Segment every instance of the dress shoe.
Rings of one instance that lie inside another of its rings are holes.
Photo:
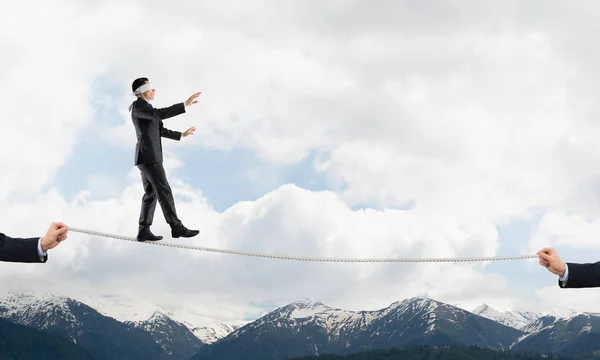
[[[161,236],[157,236],[152,233],[149,228],[143,228],[138,231],[137,240],[140,241],[156,241],[161,240],[164,238]]]
[[[193,237],[199,234],[199,230],[191,230],[182,225],[180,225],[172,228],[171,233],[173,238],[186,237],[186,238]]]

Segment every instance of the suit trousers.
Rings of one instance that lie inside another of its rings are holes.
[[[177,216],[172,191],[165,174],[164,168],[161,162],[147,164],[141,164],[137,165],[141,172],[142,181],[144,189],[144,193],[142,200],[139,221],[139,225],[140,229],[152,225],[157,200],[159,203],[166,221],[172,228],[181,225],[181,221]]]

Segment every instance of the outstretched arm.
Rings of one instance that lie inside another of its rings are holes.
[[[172,130],[165,128],[162,121],[160,121],[160,135],[163,137],[178,141],[182,138],[182,134],[181,132]]]
[[[559,282],[559,285],[564,288],[579,288],[600,287],[600,261],[595,263],[567,263],[568,269],[568,277],[565,282]]]
[[[139,107],[134,107],[133,110],[136,116],[142,119],[153,120],[157,119],[162,120],[176,116],[180,114],[185,113],[185,107],[190,106],[199,102],[195,99],[202,93],[198,92],[189,97],[185,102],[175,104],[168,107],[162,108],[155,108],[149,104]]]
[[[40,238],[36,237],[32,238],[12,238],[0,232],[0,261],[11,262],[38,263],[47,261],[47,251],[57,246],[60,242],[66,240],[68,229],[67,225],[61,222],[52,222],[45,235]]]
[[[164,108],[154,108],[149,104],[142,106],[134,107],[133,112],[136,116],[142,119],[150,120],[154,120],[156,119],[161,120],[173,117],[183,113],[185,113],[185,108],[184,103],[180,103]]]
[[[23,262],[27,263],[40,262],[46,262],[47,258],[46,256],[41,256],[38,252],[38,244],[40,241],[40,237],[30,238],[12,238],[0,232],[0,261],[9,262]]]
[[[562,288],[577,288],[600,287],[600,261],[595,263],[586,263],[582,264],[576,263],[563,263],[555,249],[551,248],[544,248],[538,251],[540,265],[546,267],[550,272],[559,276],[558,285]]]
[[[160,133],[162,137],[164,137],[179,141],[182,137],[185,137],[189,135],[192,135],[196,129],[195,127],[192,127],[188,129],[184,132],[182,133],[178,131],[174,131],[166,128],[163,125],[162,120],[160,123]]]

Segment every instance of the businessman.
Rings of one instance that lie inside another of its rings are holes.
[[[178,103],[164,108],[154,108],[149,101],[154,100],[155,90],[150,84],[148,78],[136,78],[132,84],[132,90],[137,99],[129,107],[137,138],[134,164],[140,169],[144,191],[140,213],[137,240],[142,241],[148,240],[153,241],[160,240],[164,237],[154,235],[149,228],[152,224],[157,200],[160,205],[166,221],[171,226],[171,234],[173,238],[184,237],[192,237],[197,235],[200,231],[187,229],[178,217],[171,188],[168,182],[163,166],[162,137],[178,141],[182,138],[193,134],[195,127],[188,128],[184,133],[164,128],[163,120],[185,113],[185,108],[196,103],[200,92],[195,93],[182,103]]]
[[[536,253],[539,257],[539,264],[547,268],[550,272],[559,276],[558,285],[562,288],[581,288],[600,287],[600,261],[595,263],[566,263],[562,261],[554,248],[543,248]]]
[[[0,261],[9,262],[38,263],[46,263],[48,256],[47,251],[55,247],[67,238],[68,226],[61,222],[52,222],[45,235],[40,238],[35,237],[31,238],[12,238],[0,232]]]

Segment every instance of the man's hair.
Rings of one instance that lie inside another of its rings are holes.
[[[144,77],[140,78],[138,78],[133,81],[132,86],[132,92],[135,92],[136,89],[142,85],[147,81],[148,81],[148,78]]]

